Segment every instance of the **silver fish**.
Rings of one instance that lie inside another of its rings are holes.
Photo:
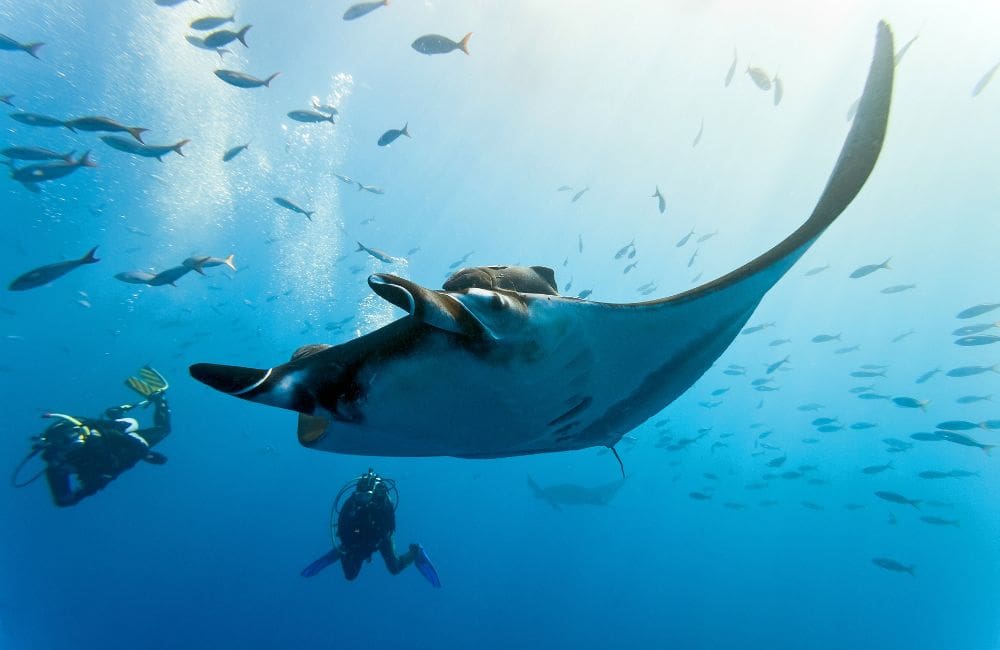
[[[941,372],[941,368],[935,368],[924,373],[919,376],[915,381],[915,383],[920,384],[924,383],[933,377],[937,374]]]
[[[875,465],[866,467],[861,470],[864,473],[870,475],[878,474],[890,469],[893,469],[892,461],[882,465]]]
[[[657,185],[654,192],[651,198],[658,198],[658,209],[661,215],[665,212],[666,205],[664,198]]]
[[[783,97],[783,82],[776,73],[773,79],[773,86],[774,92],[773,99],[773,103],[775,107],[779,105]]]
[[[764,91],[770,90],[772,85],[770,76],[763,70],[761,68],[748,66],[746,72],[757,87]]]
[[[218,78],[227,83],[236,87],[243,88],[269,87],[270,82],[281,73],[277,72],[262,80],[244,73],[230,70],[220,69],[213,72]]]
[[[904,285],[897,285],[891,286],[881,290],[880,293],[887,294],[892,294],[899,293],[910,290],[916,288],[916,284],[906,284]]]
[[[26,112],[17,112],[9,114],[11,118],[18,122],[32,126],[41,127],[64,127],[64,121],[44,115]]]
[[[580,199],[590,188],[587,186],[581,190],[576,193],[571,199],[571,203],[574,203]]]
[[[274,197],[272,201],[278,205],[293,212],[304,215],[308,220],[312,221],[312,216],[316,211],[307,211],[289,200],[282,197]]]
[[[1000,307],[1000,303],[992,303],[990,304],[980,304],[963,310],[956,315],[956,318],[961,319],[966,319],[979,316],[994,310]]]
[[[385,191],[381,188],[374,186],[366,185],[359,182],[355,182],[358,186],[358,191],[363,190],[375,194],[380,195],[384,195]]]
[[[389,6],[389,0],[376,0],[374,1],[362,2],[353,5],[346,10],[342,17],[344,21],[354,20],[366,15],[383,6]]]
[[[629,243],[619,249],[615,254],[614,259],[620,259],[626,255],[629,251],[635,249],[635,239],[633,238]]]
[[[182,262],[182,266],[192,269],[200,274],[204,275],[203,269],[213,267],[225,265],[234,271],[238,271],[234,263],[234,254],[231,254],[225,258],[221,258],[209,256],[192,256],[186,259]]]
[[[695,233],[693,228],[689,233],[680,239],[675,245],[675,247],[679,248],[684,246],[690,239]]]
[[[975,85],[972,90],[971,97],[976,97],[981,93],[990,82],[997,71],[1000,67],[1000,63],[997,63],[989,69]]]
[[[994,335],[977,335],[973,336],[967,336],[956,339],[954,343],[961,346],[977,346],[993,344],[1000,341],[1000,336]]]
[[[61,160],[68,162],[72,162],[74,151],[64,154],[42,148],[34,147],[11,147],[0,150],[0,154],[12,160],[30,160],[34,161]]]
[[[892,491],[877,491],[873,494],[884,500],[895,503],[906,505],[910,505],[919,510],[919,506],[920,500],[913,500]]]
[[[946,372],[947,376],[956,378],[972,376],[988,372],[1000,373],[1000,364],[990,366],[967,366],[955,368]]]
[[[136,140],[141,143],[143,142],[141,134],[149,130],[141,127],[127,127],[109,118],[101,116],[89,116],[65,121],[63,125],[72,131],[103,132],[127,132]]]
[[[330,114],[324,114],[316,111],[308,110],[295,110],[287,113],[288,117],[298,122],[309,123],[328,122],[335,125],[334,115]]]
[[[830,268],[829,264],[822,266],[813,268],[807,271],[804,275],[808,277],[816,275]]]
[[[377,142],[377,146],[386,146],[392,143],[400,136],[405,136],[408,138],[412,138],[408,131],[408,123],[401,129],[391,129],[384,132],[379,138]]]
[[[143,157],[155,158],[162,162],[162,157],[172,152],[174,152],[181,156],[184,156],[182,149],[191,140],[185,139],[171,145],[147,145],[132,141],[119,136],[101,136],[100,139],[114,149],[135,155]]]
[[[907,573],[914,577],[915,577],[915,566],[911,565],[909,566],[904,565],[897,561],[892,559],[879,557],[872,560],[875,565],[887,570],[903,573]]]
[[[249,147],[249,143],[243,145],[239,145],[231,148],[224,153],[222,160],[226,162],[230,161]]]
[[[234,22],[235,14],[231,14],[229,17],[214,16],[204,17],[193,21],[189,24],[191,28],[200,31],[205,31],[217,28],[227,23]]]
[[[733,79],[737,65],[738,60],[736,47],[734,48],[733,57],[732,63],[728,70],[724,80],[724,87],[728,87]]]
[[[853,279],[864,277],[880,269],[890,269],[889,263],[892,258],[887,258],[883,263],[867,265],[860,267],[851,273],[849,277]]]
[[[372,257],[380,261],[391,264],[406,264],[407,260],[400,257],[395,257],[385,252],[378,249],[368,247],[357,241],[358,247],[355,252],[364,252],[368,254]]]
[[[94,256],[98,247],[96,245],[82,257],[78,259],[49,264],[31,270],[17,277],[7,286],[10,291],[21,291],[39,287],[47,284],[83,265],[95,263],[100,260]]]
[[[469,55],[468,42],[472,35],[471,31],[463,37],[460,41],[456,42],[443,36],[434,34],[425,35],[418,38],[411,44],[412,48],[421,53],[427,55],[444,54],[449,53],[457,49]]]
[[[23,51],[38,59],[38,51],[45,43],[38,42],[21,43],[5,35],[0,34],[0,50],[13,51]]]
[[[703,134],[704,124],[704,119],[702,118],[699,129],[694,138],[692,142],[692,148],[696,147],[699,143],[701,139]]]
[[[212,33],[205,37],[204,42],[205,47],[211,49],[217,49],[223,47],[236,39],[246,47],[248,47],[245,38],[248,31],[252,26],[248,24],[236,32],[229,30],[220,30]]]

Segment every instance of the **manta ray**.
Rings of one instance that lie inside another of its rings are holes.
[[[380,329],[338,345],[312,344],[298,349],[289,362],[267,369],[200,363],[190,366],[191,375],[208,386],[242,399],[299,412],[298,441],[308,448],[354,455],[495,458],[605,446],[613,449],[622,436],[665,408],[692,386],[729,347],[763,298],[855,198],[874,168],[885,137],[893,82],[893,37],[884,21],[878,27],[874,55],[856,117],[823,192],[808,219],[788,237],[757,258],[719,278],[680,294],[645,302],[614,305],[558,295],[553,271],[543,267],[482,267],[460,271],[436,291],[392,274],[374,274],[367,279],[372,291],[408,313]]]

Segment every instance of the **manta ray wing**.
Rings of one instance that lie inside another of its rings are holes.
[[[266,370],[207,364],[192,365],[191,375],[216,389],[249,400],[300,412],[299,441],[312,448],[351,454],[397,456],[445,455],[486,458],[614,445],[622,436],[667,406],[698,380],[732,342],[765,295],[857,195],[875,165],[885,135],[893,80],[893,41],[888,26],[880,22],[873,59],[856,118],[826,187],[811,215],[799,229],[760,257],[716,280],[668,298],[635,304],[605,304],[558,296],[476,288],[453,292],[433,291],[392,275],[373,275],[368,282],[376,293],[410,313],[387,326],[344,344],[297,353],[291,362]]]

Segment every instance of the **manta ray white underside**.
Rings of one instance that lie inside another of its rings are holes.
[[[375,274],[368,279],[374,292],[406,310],[408,315],[367,335],[336,346],[318,345],[301,348],[290,362],[267,370],[202,363],[191,366],[191,376],[221,391],[250,401],[299,411],[298,440],[308,447],[339,453],[390,456],[450,456],[487,458],[615,445],[623,435],[663,409],[696,382],[732,342],[764,296],[857,195],[875,165],[885,135],[893,82],[893,38],[887,25],[880,22],[871,67],[855,120],[826,186],[811,216],[789,237],[750,263],[700,287],[664,299],[632,304],[606,304],[555,295],[476,286],[454,291],[434,291],[393,275]]]

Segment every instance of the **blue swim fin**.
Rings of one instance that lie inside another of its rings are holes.
[[[441,583],[437,573],[426,553],[422,545],[417,544],[417,552],[414,558],[414,565],[433,587],[437,588],[441,588]]]
[[[299,573],[303,577],[312,577],[329,566],[337,562],[340,558],[340,553],[339,549],[335,548],[314,561]]]

